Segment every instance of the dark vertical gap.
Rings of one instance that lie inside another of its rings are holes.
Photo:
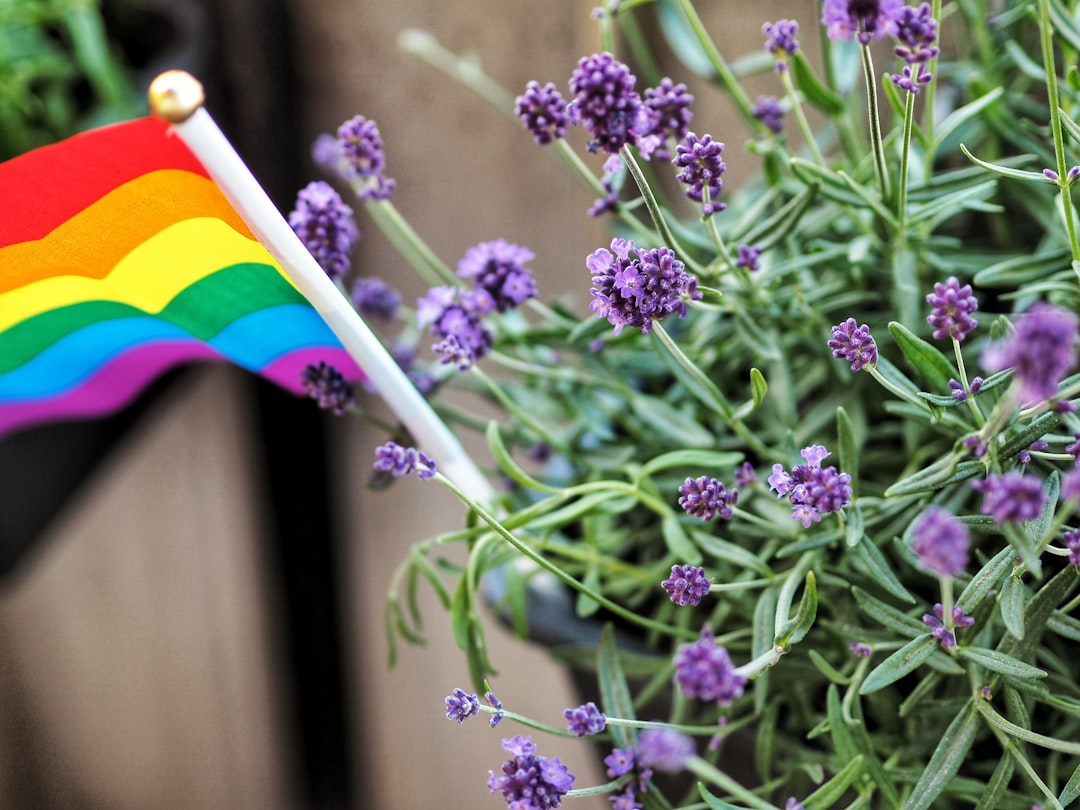
[[[323,415],[311,400],[298,399],[253,376],[258,415],[252,426],[258,442],[256,468],[263,469],[268,530],[266,556],[273,570],[281,625],[279,647],[292,705],[287,708],[292,725],[298,780],[304,806],[318,809],[351,807],[353,796],[352,762],[363,761],[352,755],[350,742],[339,580],[339,532],[333,520],[328,442]],[[280,210],[290,211],[297,191],[308,179],[302,175],[309,147],[299,142],[300,125],[292,103],[297,94],[288,8],[283,0],[203,0],[213,33],[212,61],[205,80],[209,109]]]

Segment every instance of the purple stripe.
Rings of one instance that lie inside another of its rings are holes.
[[[0,436],[31,425],[52,420],[88,419],[108,414],[128,404],[153,380],[171,367],[190,362],[203,361],[224,361],[225,357],[205,343],[193,339],[160,342],[135,348],[120,355],[101,367],[96,374],[59,396],[7,405],[0,407]],[[293,393],[304,393],[299,374],[307,364],[324,360],[339,369],[350,380],[360,379],[363,375],[349,355],[343,349],[327,347],[301,349],[279,358],[259,372],[265,377]]]

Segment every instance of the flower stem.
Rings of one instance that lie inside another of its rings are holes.
[[[686,765],[687,769],[703,780],[719,787],[743,803],[756,810],[779,810],[778,808],[741,785],[731,777],[704,759],[694,756],[689,759]]]
[[[791,104],[791,108],[806,145],[816,163],[824,167],[825,161],[819,149],[813,132],[810,127],[790,75],[790,71],[786,69],[780,72],[782,82]]]
[[[1066,163],[1057,78],[1053,46],[1053,29],[1049,15],[1049,0],[1039,0],[1039,18],[1042,49],[1050,115],[1051,133],[1053,137],[1057,172],[1059,179],[1062,209],[1072,253],[1072,257],[1075,271],[1080,275],[1080,240],[1078,236],[1074,219],[1070,188],[1071,184],[1067,181],[1068,169]]]
[[[365,208],[381,231],[413,268],[424,283],[430,286],[450,285],[459,286],[461,281],[414,230],[391,202],[383,200],[365,202]]]
[[[888,174],[880,121],[880,114],[877,97],[876,78],[871,53],[868,45],[861,45],[860,50],[867,94],[867,109],[869,122],[871,145],[873,153],[877,177],[883,201],[887,201],[890,196],[890,191]]]
[[[908,91],[906,95],[900,171],[897,192],[897,202],[896,207],[899,232],[905,233],[910,151],[914,120],[915,93]]]

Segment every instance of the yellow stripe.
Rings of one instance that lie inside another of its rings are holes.
[[[45,279],[0,295],[0,332],[32,316],[52,309],[89,300],[115,301],[132,305],[151,313],[158,313],[182,290],[223,267],[245,262],[276,264],[265,249],[257,242],[238,233],[223,221],[215,218],[195,218],[171,225],[134,249],[103,279],[92,279],[80,276],[62,276]],[[278,267],[279,273],[291,282]]]

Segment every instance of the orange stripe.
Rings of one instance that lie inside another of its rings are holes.
[[[63,275],[103,278],[131,251],[170,225],[195,217],[218,217],[238,232],[250,238],[254,237],[214,183],[207,178],[182,170],[167,169],[152,172],[125,183],[75,215],[40,240],[19,243],[0,249],[0,294],[48,278]]]

